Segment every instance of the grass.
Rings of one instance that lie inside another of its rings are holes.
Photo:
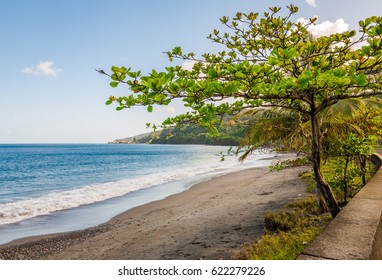
[[[311,194],[315,193],[316,189],[316,184],[314,180],[314,178],[313,171],[308,171],[310,172],[305,172],[301,174],[300,173],[300,177],[304,183],[305,183],[307,187],[306,189],[307,193],[311,193]]]
[[[234,259],[245,260],[293,260],[297,258],[302,252],[309,241],[315,238],[318,234],[318,232],[312,229],[310,230],[305,230],[297,234],[293,232],[283,232],[276,234],[267,234],[263,235],[261,239],[257,241],[253,244],[243,249],[243,251],[233,257]]]
[[[248,245],[243,245],[232,257],[232,259],[249,260],[293,260],[297,258],[311,241],[322,232],[326,225],[330,222],[331,218],[330,214],[319,214],[317,203],[315,194],[308,197],[294,202],[290,204],[283,210],[276,213],[270,212],[265,215],[265,225],[266,233],[259,239]],[[340,185],[341,175],[340,162],[335,157],[327,160],[323,168],[323,174],[325,178],[331,186],[337,199],[340,200],[343,196],[343,190]],[[315,182],[313,178],[313,171],[300,174],[300,178],[307,184],[307,192],[312,194],[315,193]],[[281,162],[270,168],[273,171],[278,171],[292,166],[296,166],[306,164],[305,160],[300,160],[296,161],[291,161]],[[355,176],[349,183],[349,198],[355,195],[362,187],[360,179]],[[372,177],[372,166],[368,164],[367,181]]]
[[[330,216],[326,214],[322,215],[318,214],[318,207],[314,196],[310,196],[304,199],[296,201],[290,204],[282,211],[275,213],[267,213],[265,216],[265,225],[267,233],[251,244],[242,246],[238,252],[232,256],[233,259],[248,260],[292,260],[297,258],[302,252],[308,243],[316,237],[324,228],[330,220]]]
[[[336,198],[341,204],[344,204],[343,173],[343,166],[341,169],[341,164],[339,159],[333,157],[328,159],[322,167],[323,177],[324,175],[325,181],[329,183]],[[350,201],[358,192],[363,186],[359,171],[357,171],[354,165],[349,165],[350,167],[348,171],[348,187],[347,200]],[[316,186],[314,179],[313,171],[312,171],[301,174],[300,178],[304,181],[307,186],[307,193],[315,193]],[[366,182],[370,180],[373,176],[375,172],[375,166],[371,162],[367,162]]]
[[[270,171],[280,171],[287,168],[291,167],[295,167],[305,165],[309,163],[308,159],[304,157],[302,158],[301,159],[300,157],[293,160],[285,160],[277,162],[276,164],[269,167]]]

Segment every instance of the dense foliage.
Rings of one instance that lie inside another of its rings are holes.
[[[139,137],[132,137],[124,139],[119,139],[112,142],[121,144],[125,143],[130,144],[138,144],[142,143],[151,144],[192,144],[211,145],[234,146],[238,146],[243,138],[245,129],[243,126],[231,125],[223,125],[219,131],[219,136],[214,136],[210,134],[208,129],[194,124],[190,124],[179,127],[167,128],[143,135]]]
[[[106,104],[117,103],[117,110],[138,106],[146,106],[149,112],[153,111],[155,105],[169,105],[173,99],[181,99],[191,111],[167,120],[162,125],[170,125],[188,122],[194,122],[208,127],[211,131],[216,132],[223,115],[235,115],[251,108],[280,108],[295,112],[304,117],[309,124],[309,151],[318,192],[333,216],[337,215],[340,209],[330,187],[322,176],[323,140],[324,129],[320,121],[320,115],[326,110],[340,101],[353,98],[365,98],[380,95],[382,91],[382,17],[371,17],[359,22],[359,35],[355,30],[314,38],[309,29],[316,24],[317,18],[311,18],[308,22],[294,21],[290,20],[299,11],[295,5],[289,5],[285,13],[279,7],[274,7],[262,17],[255,13],[238,13],[231,21],[227,16],[220,19],[227,32],[216,30],[208,37],[213,41],[223,46],[226,50],[213,54],[206,53],[199,57],[192,53],[184,53],[180,47],[175,47],[168,55],[170,60],[177,58],[195,62],[191,71],[178,66],[169,66],[162,72],[153,71],[145,76],[139,71],[133,71],[129,68],[112,66],[110,75],[101,69],[97,71],[111,77],[111,86],[116,87],[120,84],[126,84],[133,93],[127,96],[117,97],[111,96]]]

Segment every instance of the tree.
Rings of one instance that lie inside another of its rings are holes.
[[[296,111],[293,111],[282,108],[266,107],[268,108],[252,108],[244,111],[237,115],[239,125],[240,124],[247,128],[244,136],[236,152],[236,156],[240,154],[239,160],[243,161],[254,151],[260,148],[266,148],[278,151],[286,151],[295,152],[299,154],[306,154],[307,152],[310,136],[308,134],[310,130],[309,119],[303,115]],[[245,153],[239,153],[243,151]]]
[[[321,121],[325,131],[324,139],[323,141],[325,157],[332,156],[342,156],[341,150],[344,144],[349,138],[356,137],[360,139],[364,139],[371,147],[373,142],[365,139],[376,138],[380,133],[382,126],[381,118],[382,110],[382,97],[372,97],[374,98],[356,99],[350,99],[342,100],[322,112],[323,117]],[[366,158],[359,161],[364,163],[360,164],[360,168],[364,169]],[[365,185],[365,180],[362,181]]]
[[[373,147],[375,144],[375,137],[372,136],[360,137],[354,134],[350,134],[348,138],[343,142],[341,149],[341,153],[345,160],[343,175],[344,202],[346,204],[347,202],[348,178],[348,171],[349,165],[352,160],[357,162],[360,168],[361,172],[362,182],[364,186],[366,183],[366,160],[373,152]]]
[[[227,31],[223,32],[214,30],[209,39],[223,46],[226,50],[213,54],[205,53],[199,58],[193,53],[184,53],[180,47],[176,47],[167,54],[171,62],[174,58],[195,61],[192,70],[187,70],[179,66],[169,66],[162,72],[153,71],[145,76],[139,71],[133,71],[129,68],[112,66],[110,74],[98,69],[101,74],[109,75],[112,79],[111,86],[115,87],[122,83],[127,85],[133,93],[128,96],[118,97],[111,96],[106,104],[117,102],[117,110],[140,105],[146,106],[150,113],[153,109],[153,105],[167,105],[174,99],[181,99],[191,111],[167,120],[162,125],[170,125],[185,122],[196,122],[208,127],[215,132],[223,114],[234,115],[248,108],[261,107],[275,107],[296,111],[308,118],[311,126],[311,156],[317,190],[321,193],[333,217],[339,213],[340,209],[329,186],[322,176],[321,170],[322,148],[322,132],[318,117],[320,112],[344,99],[368,97],[381,94],[382,88],[381,84],[382,60],[381,53],[382,17],[372,17],[359,22],[360,32],[358,39],[356,30],[312,39],[310,28],[316,24],[316,17],[305,23],[290,20],[299,11],[295,5],[289,5],[284,15],[279,7],[272,7],[261,19],[257,13],[238,13],[231,21],[227,16],[220,19]]]
[[[269,107],[265,108],[249,108],[236,116],[237,125],[246,127],[245,133],[237,151],[246,151],[240,156],[239,160],[243,160],[256,149],[264,147],[281,151],[289,151],[307,155],[309,156],[310,146],[311,130],[309,118],[305,116],[297,111],[293,111],[282,108]],[[379,135],[382,128],[381,116],[382,114],[382,97],[372,97],[374,98],[354,99],[349,99],[341,100],[321,112],[318,117],[323,139],[323,154],[324,162],[328,156],[339,156],[343,142],[352,134],[362,138]]]
[[[337,171],[343,176],[334,181],[335,188],[340,185],[344,192],[344,201],[346,205],[347,189],[347,182],[349,181],[348,170],[352,161],[356,164],[352,167],[351,174],[362,177],[362,185],[366,185],[367,160],[372,153],[375,142],[375,136],[379,134],[382,127],[381,117],[382,111],[382,99],[378,97],[373,98],[341,100],[320,113],[318,117],[322,133],[323,153],[324,162],[330,157],[336,157],[338,165]],[[292,111],[281,108],[266,107],[268,108],[254,108],[248,109],[238,115],[238,121],[248,128],[237,150],[245,150],[238,159],[243,160],[253,151],[261,147],[266,147],[283,151],[290,151],[309,155],[310,145],[311,129],[309,120],[297,111]],[[321,194],[317,192],[317,201],[321,202]]]

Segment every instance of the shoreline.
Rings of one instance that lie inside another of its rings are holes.
[[[264,214],[281,208],[290,201],[306,195],[305,185],[298,177],[299,173],[309,168],[305,166],[283,170],[278,172],[270,172],[268,167],[263,167],[248,169],[227,174],[196,184],[184,192],[172,195],[164,199],[139,206],[116,216],[106,223],[88,229],[70,232],[23,238],[0,246],[0,259],[58,259],[62,260],[73,259],[149,259],[228,259],[243,244],[252,242],[264,232]]]
[[[167,147],[165,150],[146,148],[136,148],[126,151],[127,155],[134,154],[138,149],[140,157],[133,156],[133,162],[145,162],[145,152],[149,154],[158,152],[172,168],[153,164],[139,163],[142,168],[134,170],[135,163],[131,167],[127,166],[122,168],[121,174],[88,174],[83,177],[91,177],[95,175],[95,179],[86,181],[79,174],[77,182],[72,182],[76,176],[69,176],[67,185],[71,185],[70,189],[60,187],[61,181],[54,179],[47,184],[43,184],[44,176],[37,178],[33,182],[23,181],[18,184],[6,179],[1,186],[2,190],[5,184],[9,184],[9,198],[7,193],[0,202],[0,246],[13,240],[33,235],[43,235],[58,232],[64,232],[78,230],[98,225],[131,208],[181,192],[201,181],[224,174],[248,168],[270,165],[277,156],[270,153],[258,153],[243,163],[238,163],[236,157],[230,157],[222,163],[216,155],[211,158],[209,149],[206,157],[201,155],[205,148],[196,147],[194,160],[188,160],[194,148],[189,149],[173,150]],[[19,196],[15,185],[25,185],[34,189],[25,195],[21,192]],[[82,171],[82,166],[73,166],[73,173]],[[179,159],[175,154],[185,158],[184,165],[182,161],[173,166]],[[291,154],[282,154],[282,158],[296,156]],[[108,162],[106,168],[100,168],[106,170],[114,165]],[[165,156],[167,150],[171,152],[172,157]],[[52,178],[58,177],[51,173]],[[114,149],[110,154],[115,154]],[[143,157],[141,161],[137,159]],[[17,170],[13,171],[17,174]]]

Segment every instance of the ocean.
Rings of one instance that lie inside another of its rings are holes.
[[[82,229],[100,224],[127,210],[186,190],[196,183],[220,175],[242,169],[269,165],[272,159],[269,154],[256,154],[243,164],[238,163],[236,157],[228,157],[222,162],[218,153],[227,151],[228,147],[193,145],[118,145],[96,144],[0,144],[0,244],[22,237]]]

